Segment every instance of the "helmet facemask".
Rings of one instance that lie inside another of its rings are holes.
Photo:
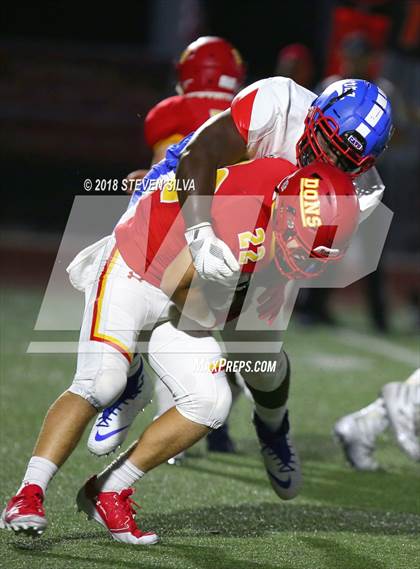
[[[364,157],[345,140],[339,133],[339,126],[335,119],[329,116],[325,115],[319,107],[311,107],[305,120],[305,130],[296,147],[297,155],[297,161],[300,166],[305,166],[316,160],[324,162],[338,167],[352,177],[355,177],[367,170],[374,164],[375,158],[371,155]]]

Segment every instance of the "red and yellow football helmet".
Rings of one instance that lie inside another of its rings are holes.
[[[334,166],[319,162],[313,162],[290,175],[277,186],[278,194],[273,215],[273,227],[276,241],[275,262],[279,271],[289,279],[315,278],[326,268],[326,263],[342,258],[357,227],[359,216],[359,205],[357,196],[350,176]]]
[[[227,41],[220,37],[208,36],[203,36],[191,43],[185,50],[176,66],[178,81],[178,90],[183,94],[200,91],[208,91],[235,94],[243,83],[245,74],[245,67],[239,52]]]

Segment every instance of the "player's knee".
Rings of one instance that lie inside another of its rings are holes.
[[[286,352],[282,349],[277,359],[276,366],[276,370],[275,372],[278,378],[282,381],[286,380],[290,375],[290,364],[289,359]]]
[[[281,352],[272,356],[263,363],[260,359],[258,363],[259,363],[261,371],[245,373],[242,374],[247,385],[250,389],[254,388],[266,392],[272,391],[282,385],[284,381],[288,380],[290,373],[290,367],[288,358],[285,351],[281,349]],[[257,357],[261,358],[261,354]]]
[[[99,372],[95,379],[75,378],[68,391],[84,398],[93,406],[99,410],[108,406],[119,397],[126,387],[127,379],[126,372],[122,369],[106,369]]]
[[[107,407],[117,399],[125,389],[127,382],[127,373],[120,369],[110,369],[108,370],[104,370],[99,373],[94,383],[93,397],[97,403],[97,408],[103,408]]]
[[[177,410],[186,417],[191,420],[214,429],[219,428],[226,420],[229,414],[232,402],[232,392],[225,377],[212,377],[207,387],[203,387],[193,390],[186,395],[175,397],[176,405]]]
[[[278,354],[271,359],[267,360],[267,365],[263,369],[265,370],[260,374],[266,382],[269,387],[271,381],[275,387],[276,386],[284,381],[288,375],[290,370],[289,361],[286,352],[282,349]]]
[[[212,411],[212,425],[208,425],[212,428],[216,429],[222,426],[226,421],[230,412],[232,404],[232,391],[227,381],[222,383],[218,390],[217,400],[215,401],[215,405]]]

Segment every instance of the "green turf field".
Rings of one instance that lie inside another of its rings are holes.
[[[242,398],[232,412],[232,432],[240,452],[236,455],[207,455],[203,443],[191,450],[190,457],[182,467],[161,466],[139,483],[136,496],[142,507],[141,528],[153,528],[161,535],[161,545],[137,548],[114,543],[102,528],[75,513],[73,504],[76,492],[87,476],[101,468],[107,461],[89,456],[83,442],[52,483],[46,500],[49,528],[41,539],[34,541],[14,537],[10,532],[0,531],[1,548],[0,567],[7,569],[171,568],[188,569],[418,569],[420,565],[420,467],[408,460],[396,446],[390,434],[382,438],[377,455],[387,470],[379,473],[357,473],[348,468],[329,434],[336,419],[374,399],[380,386],[387,381],[405,378],[415,367],[404,356],[415,357],[417,348],[415,336],[399,334],[382,339],[374,336],[355,317],[350,334],[326,328],[303,329],[293,326],[285,342],[293,364],[291,408],[291,419],[304,467],[305,484],[301,496],[289,503],[281,503],[269,486],[258,452],[257,443],[250,420],[250,404]],[[75,358],[67,355],[24,355],[29,340],[48,338],[48,334],[31,332],[41,297],[34,293],[14,291],[2,294],[1,319],[2,354],[1,365],[1,504],[14,493],[22,475],[44,413],[51,402],[71,381]],[[153,415],[150,408],[134,425],[132,438]]]

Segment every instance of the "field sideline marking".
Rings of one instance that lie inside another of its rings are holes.
[[[379,355],[398,362],[419,367],[419,362],[420,358],[418,353],[407,348],[395,344],[387,340],[382,339],[366,334],[352,331],[345,329],[336,329],[335,338],[339,341],[343,343],[360,349],[371,354]]]
[[[308,365],[316,365],[327,371],[335,372],[340,371],[366,371],[374,367],[374,363],[372,359],[366,356],[346,355],[340,354],[342,355],[333,354],[325,352],[311,352],[308,356],[304,358]]]

